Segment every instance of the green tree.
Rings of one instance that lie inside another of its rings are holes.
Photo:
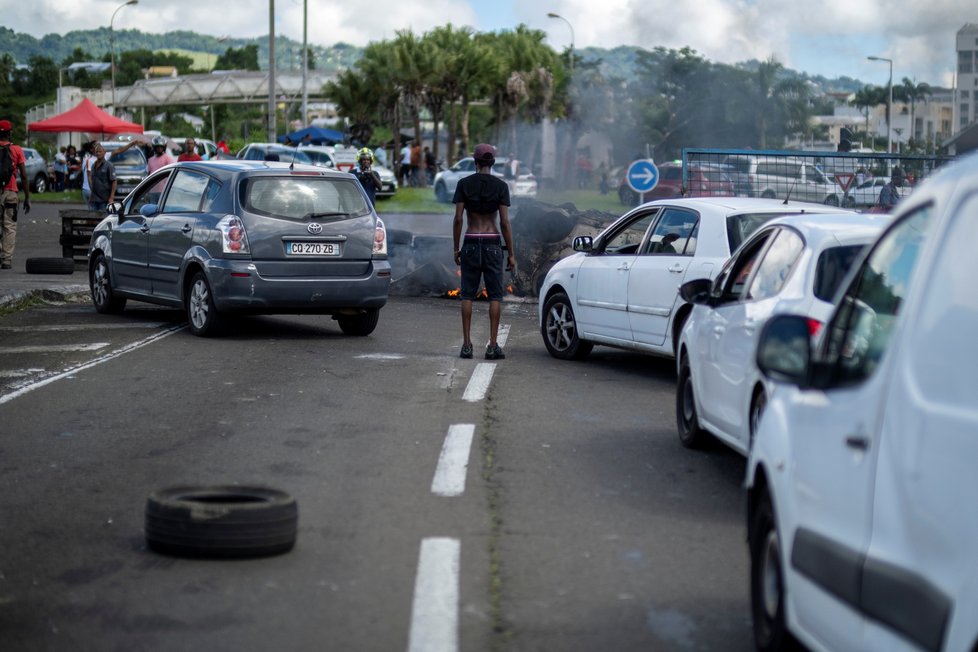
[[[894,97],[911,104],[910,117],[911,130],[910,139],[914,139],[916,131],[915,116],[915,108],[917,101],[925,100],[934,92],[928,83],[919,83],[904,76],[900,85],[894,87]]]
[[[252,44],[239,48],[228,47],[224,54],[219,55],[215,63],[214,68],[218,70],[248,70],[255,71],[260,70],[258,55],[259,48],[257,44]]]

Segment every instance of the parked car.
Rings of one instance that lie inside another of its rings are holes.
[[[459,180],[464,177],[476,172],[475,163],[473,157],[466,157],[455,163],[451,168],[439,172],[435,175],[433,186],[436,198],[439,202],[448,203],[452,200]],[[510,193],[512,198],[537,197],[538,184],[530,169],[521,163],[517,177],[511,184],[511,189]],[[504,167],[508,161],[508,157],[501,157],[496,159],[491,171],[492,174],[500,178],[504,178]]]
[[[679,295],[694,306],[680,336],[677,367],[676,415],[679,438],[684,447],[699,447],[709,434],[746,456],[773,383],[761,375],[754,362],[758,328],[772,315],[788,312],[807,316],[810,332],[818,332],[831,314],[835,292],[864,247],[873,242],[888,221],[887,215],[853,214],[795,215],[772,220],[758,230],[730,257],[714,280],[698,279],[683,283]]]
[[[850,189],[843,201],[846,206],[857,207],[875,206],[878,202],[880,193],[885,185],[889,183],[890,179],[888,176],[881,176],[866,180],[862,183]],[[907,197],[913,190],[913,186],[905,182],[899,187],[900,197]]]
[[[787,198],[836,206],[841,204],[843,194],[841,188],[827,177],[817,164],[801,158],[735,154],[728,156],[721,162],[734,170],[734,183],[737,193],[752,196],[783,199]]]
[[[302,145],[299,150],[308,155],[314,165],[335,169],[336,165],[333,156],[333,146]],[[376,195],[377,199],[387,199],[395,195],[398,187],[396,176],[390,169],[376,163],[372,163],[372,169],[377,172],[380,177],[382,185]]]
[[[573,254],[557,262],[547,274],[541,287],[538,318],[545,346],[552,356],[566,360],[586,357],[596,343],[673,357],[682,327],[693,306],[680,299],[677,288],[684,281],[700,278],[712,279],[729,256],[748,236],[764,223],[779,216],[804,212],[821,212],[825,207],[802,203],[731,197],[660,199],[631,210],[596,237],[580,236],[574,239]]]
[[[122,311],[128,298],[185,309],[192,333],[205,336],[221,332],[231,313],[331,314],[346,335],[369,335],[374,329],[387,299],[391,275],[385,229],[356,179],[348,174],[299,164],[241,161],[178,162],[149,176],[95,228],[89,251],[90,286],[95,309],[103,313]]]
[[[218,158],[218,152],[216,144],[211,140],[199,138],[194,135],[195,147],[195,152],[205,160],[209,160]],[[181,153],[187,137],[174,139],[175,143],[179,144]]]
[[[26,160],[25,165],[25,171],[27,175],[27,180],[33,193],[43,193],[47,191],[49,187],[49,175],[48,164],[36,149],[28,147],[23,147],[22,149]],[[23,184],[25,180],[21,179],[19,183]]]
[[[303,151],[296,148],[275,143],[250,143],[244,147],[237,153],[236,158],[240,160],[265,161],[278,161],[290,163],[310,165],[314,164],[310,157]]]
[[[145,179],[149,172],[148,162],[145,154],[140,147],[133,147],[123,152],[117,152],[127,143],[118,141],[103,141],[101,144],[106,151],[109,160],[115,169],[117,178],[116,196],[122,198],[129,194],[141,182]]]
[[[683,189],[683,167],[681,163],[670,162],[657,165],[659,177],[655,188],[644,194],[644,201],[685,196],[694,197],[717,196],[735,196],[734,187],[725,166],[698,164],[690,165],[687,175],[687,188]],[[633,206],[639,203],[640,195],[631,188],[623,171],[620,180],[618,190],[619,197],[622,204]]]
[[[971,155],[939,169],[898,206],[894,219],[846,281],[820,341],[812,344],[805,316],[785,315],[772,318],[761,332],[756,361],[763,374],[778,382],[761,420],[746,470],[752,611],[757,649],[779,650],[796,637],[810,650],[960,651],[978,649],[978,475],[973,471],[978,454],[978,295],[974,290],[978,261],[972,252],[978,235],[978,155]]]

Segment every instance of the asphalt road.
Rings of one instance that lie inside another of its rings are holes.
[[[121,316],[98,315],[86,302],[39,306],[0,316],[0,643],[4,652],[60,650],[752,650],[742,487],[744,460],[720,446],[697,452],[682,449],[675,435],[673,362],[600,347],[583,363],[555,361],[545,351],[536,326],[536,305],[512,301],[504,307],[507,359],[493,365],[456,357],[461,341],[456,302],[442,299],[394,297],[382,313],[379,327],[370,338],[345,337],[327,316],[242,318],[228,337],[196,339],[183,326],[183,314],[133,302]],[[297,547],[282,556],[240,561],[187,560],[147,551],[142,530],[146,496],[161,487],[196,484],[259,483],[287,490],[300,505]],[[455,491],[443,496],[438,460],[468,425],[473,438],[454,467]],[[475,341],[486,341],[486,304],[476,304]]]

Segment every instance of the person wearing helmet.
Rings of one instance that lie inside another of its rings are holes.
[[[152,140],[153,155],[149,157],[147,161],[150,174],[165,166],[176,162],[176,159],[166,150],[167,138],[161,135],[157,135]],[[134,139],[124,146],[115,151],[116,155],[140,143]]]
[[[358,164],[351,172],[358,180],[368,196],[372,206],[375,206],[377,193],[382,187],[381,180],[378,173],[371,168],[373,160],[373,154],[369,148],[364,147],[358,151]]]

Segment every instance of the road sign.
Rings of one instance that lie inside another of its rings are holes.
[[[627,169],[626,178],[628,185],[637,193],[643,194],[652,190],[657,184],[659,177],[659,173],[657,168],[651,159],[640,159],[631,163]]]
[[[848,191],[855,177],[855,175],[851,173],[835,173],[835,179],[838,184],[845,194]]]
[[[338,145],[334,147],[333,157],[335,166],[338,170],[349,172],[356,166],[357,160],[357,149],[353,147],[349,147]]]

